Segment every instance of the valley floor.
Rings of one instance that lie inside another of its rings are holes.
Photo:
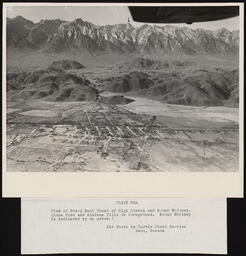
[[[41,54],[39,59],[37,55],[20,58],[16,55],[8,60],[7,107],[7,171],[12,172],[168,172],[236,172],[239,168],[239,111],[238,104],[239,91],[238,74],[237,58],[213,56],[202,56],[182,57],[164,56],[159,60],[155,61],[147,59],[125,56],[105,56],[91,58],[79,55],[76,60],[85,64],[86,68],[73,70],[59,71],[49,70],[49,65],[57,58]],[[189,96],[190,101],[180,101],[185,95]],[[102,96],[103,101],[97,100],[97,93]],[[142,68],[143,64],[153,65]],[[159,98],[165,94],[167,98]]]
[[[198,107],[171,105],[139,97],[132,97],[135,101],[127,105],[108,105],[96,102],[52,102],[36,100],[24,102],[8,102],[7,113],[7,171],[38,172],[60,172],[64,171],[77,172],[91,171],[104,172],[125,172],[148,171],[166,172],[188,171],[197,172],[211,171],[229,172],[238,171],[239,141],[238,122],[238,108],[222,107]]]

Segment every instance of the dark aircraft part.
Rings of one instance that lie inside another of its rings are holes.
[[[129,9],[133,19],[135,22],[156,23],[184,23],[191,24],[195,22],[202,22],[219,20],[234,17],[239,15],[239,6],[181,6],[177,6],[173,7],[169,6],[156,7],[142,6],[130,6]]]

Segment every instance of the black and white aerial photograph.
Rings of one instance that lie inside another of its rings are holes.
[[[65,5],[19,6],[7,6],[6,17],[6,150],[7,172],[239,172],[239,81],[240,19],[239,6],[95,6],[75,6]]]

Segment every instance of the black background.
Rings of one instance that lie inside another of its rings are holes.
[[[18,198],[0,198],[0,219],[1,217],[0,232],[1,236],[0,243],[0,255],[5,256],[11,256],[20,255],[21,241],[21,200]],[[241,199],[235,199],[227,199],[227,212],[228,234],[228,254],[226,255],[232,256],[236,255],[237,256],[243,255],[246,256],[246,228],[245,224],[246,216],[245,198]],[[217,3],[222,2],[244,2],[242,1],[234,1],[216,1]],[[183,2],[203,2],[201,1],[194,1],[175,1],[180,3]],[[167,3],[172,1],[152,1],[154,2]],[[133,1],[129,0],[128,2],[146,2],[144,1]],[[216,2],[214,1],[202,1],[207,3],[210,2]],[[70,2],[68,1],[56,1],[59,2]],[[47,2],[57,2],[55,1],[44,1]],[[42,2],[40,1],[30,1],[33,2]],[[176,255],[174,254],[164,254],[167,255]],[[65,255],[75,255],[75,254],[67,254]],[[120,2],[125,2],[127,1],[117,1]],[[182,255],[189,255],[187,254],[179,254]],[[88,2],[94,2],[92,1],[85,1]],[[11,2],[10,0],[5,2]],[[12,2],[18,2],[17,0]],[[112,2],[111,0],[106,2]],[[77,256],[82,254],[76,254]],[[96,2],[101,2],[99,1],[93,1]],[[54,254],[57,255],[62,255],[60,254]]]

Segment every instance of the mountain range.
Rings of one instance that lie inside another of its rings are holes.
[[[81,52],[85,51],[94,54],[117,53],[168,53],[191,54],[237,54],[239,47],[239,31],[230,31],[224,28],[213,31],[201,29],[191,29],[187,27],[181,27],[168,25],[164,26],[149,25],[147,24],[137,27],[132,26],[130,23],[123,24],[99,26],[83,20],[79,18],[72,21],[66,21],[58,19],[52,20],[45,20],[35,23],[21,16],[13,18],[7,18],[7,49],[26,50],[57,53],[61,52]]]

